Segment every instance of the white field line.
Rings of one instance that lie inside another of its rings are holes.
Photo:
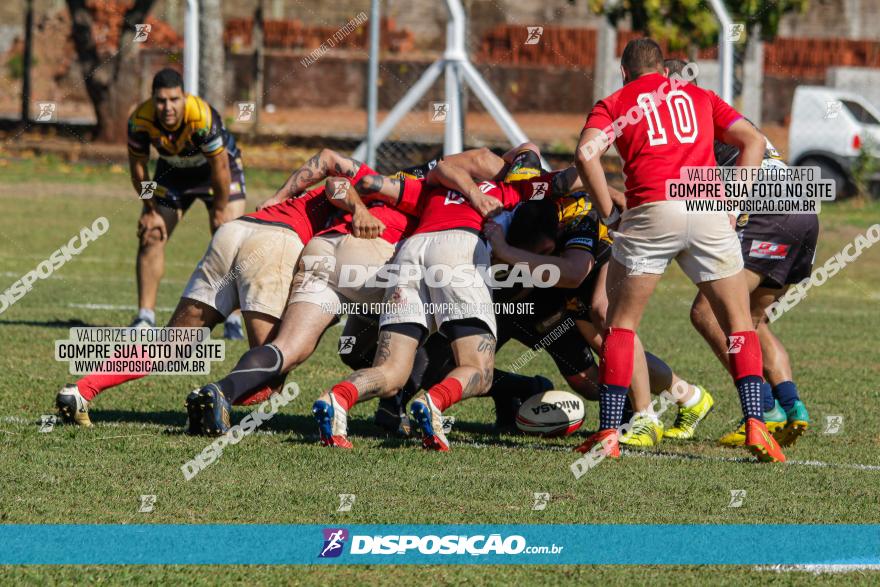
[[[661,459],[742,463],[754,463],[755,459],[748,457],[726,457],[685,453],[641,451],[621,448],[621,454],[630,457],[639,457]],[[574,453],[573,449],[575,445],[565,447],[537,444],[521,445],[514,447],[507,445],[470,442],[456,442],[450,443],[454,446],[483,449],[488,448],[512,448]],[[842,468],[869,471],[880,471],[880,465],[871,465],[852,463],[830,463],[813,460],[809,461],[787,460],[785,465],[825,468]]]
[[[65,276],[52,274],[46,279],[50,280],[69,281],[74,281],[94,283],[98,281],[103,282],[132,283],[132,278],[128,277],[115,277],[101,276],[99,280],[91,276]],[[15,279],[21,278],[22,274],[10,271],[0,272],[0,276]],[[170,284],[186,284],[188,281],[163,278],[162,282]]]
[[[851,565],[843,564],[799,564],[762,566],[755,566],[752,570],[761,571],[768,571],[780,573],[793,572],[807,572],[815,575],[826,574],[834,574],[871,571],[876,572],[880,572],[880,565],[868,564],[855,564]]]
[[[747,457],[724,457],[683,453],[638,451],[627,449],[621,449],[623,455],[630,457],[639,457],[661,459],[742,463],[754,463],[754,459]],[[573,452],[573,446],[567,447],[538,444],[530,444],[513,447],[509,445],[454,441],[450,443],[455,447],[485,449],[490,448],[509,448],[562,452]],[[813,460],[808,461],[788,460],[784,465],[824,468],[840,468],[867,471],[880,471],[880,465],[872,465],[853,463],[831,463]],[[128,427],[151,428],[164,430],[175,428],[175,426],[149,423],[105,422],[97,422],[95,427]],[[33,426],[39,424],[38,420],[25,418],[17,416],[0,417],[0,423],[9,423]],[[288,433],[268,430],[256,432],[272,435]]]
[[[78,257],[77,260],[81,262],[103,264],[129,264],[132,258],[119,259],[91,256],[93,257]],[[14,255],[0,254],[0,259],[13,259],[17,260],[28,259],[35,261],[44,261],[46,256],[35,254]],[[165,266],[176,266],[193,268],[196,262],[172,261],[165,260]]]
[[[92,310],[128,310],[135,311],[139,309],[136,305],[125,305],[103,304],[87,303],[83,304],[73,303],[68,303],[67,307],[72,308]],[[172,312],[177,308],[173,307],[158,307],[154,310],[162,312]]]

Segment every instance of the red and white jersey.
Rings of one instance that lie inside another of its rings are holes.
[[[308,243],[311,238],[326,227],[330,219],[337,210],[324,195],[324,187],[308,191],[295,198],[288,199],[280,203],[253,213],[242,216],[242,220],[287,227],[296,232],[303,244]]]
[[[468,202],[460,193],[442,186],[426,186],[424,179],[405,179],[401,196],[397,206],[402,212],[418,216],[419,222],[414,234],[454,229],[469,229],[477,232],[481,230],[485,219]],[[531,179],[508,182],[483,181],[477,184],[482,192],[499,200],[504,209],[511,209],[521,202],[533,199],[549,198],[552,190],[552,181],[557,172],[552,172]]]
[[[257,212],[243,216],[243,218],[270,224],[286,226],[294,230],[305,245],[314,236],[331,232],[350,233],[352,214],[346,213],[339,218],[334,218],[339,209],[333,206],[326,196],[324,187],[320,187]],[[415,219],[381,202],[371,202],[366,205],[374,216],[384,223],[386,228],[379,237],[394,245],[410,234],[416,226]],[[350,181],[353,185],[366,175],[375,175],[376,172],[363,163]]]
[[[701,166],[715,166],[714,139],[720,136],[742,116],[713,92],[682,81],[675,82],[657,72],[640,77],[627,84],[620,90],[597,103],[590,112],[584,128],[603,130],[616,147],[624,162],[623,171],[625,177],[627,208],[650,202],[666,200],[666,181],[680,178],[682,167]]]

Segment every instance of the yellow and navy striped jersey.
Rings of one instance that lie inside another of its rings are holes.
[[[220,115],[204,100],[194,95],[186,94],[183,115],[177,127],[169,130],[159,121],[152,99],[145,101],[136,108],[129,119],[128,126],[128,148],[131,155],[139,157],[148,157],[150,145],[154,147],[161,158],[174,167],[197,167],[207,163],[207,157],[214,157],[227,151],[233,159],[239,156],[234,139],[223,125]]]
[[[598,264],[605,261],[613,241],[606,226],[601,223],[597,212],[593,211],[588,197],[583,191],[576,191],[556,200],[559,216],[560,227],[556,250],[560,252],[568,249],[583,250],[592,254]]]

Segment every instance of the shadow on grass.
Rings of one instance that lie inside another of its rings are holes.
[[[0,326],[30,326],[48,328],[61,328],[65,329],[83,327],[92,327],[96,325],[84,322],[77,319],[69,320],[48,320],[44,321],[30,320],[0,320]]]

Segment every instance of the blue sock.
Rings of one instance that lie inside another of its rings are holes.
[[[791,409],[794,407],[794,403],[800,399],[798,393],[795,383],[791,381],[786,381],[776,385],[773,389],[773,393],[775,397],[786,411]]]
[[[767,412],[773,410],[776,401],[773,393],[773,389],[769,383],[765,382],[761,384],[761,394],[763,411]]]
[[[752,375],[741,378],[735,382],[739,395],[743,412],[745,418],[754,418],[764,422],[763,416],[761,387],[763,382],[763,378]]]
[[[626,387],[611,385],[601,385],[600,392],[600,430],[609,429],[618,429],[622,423],[622,418],[628,390]]]

